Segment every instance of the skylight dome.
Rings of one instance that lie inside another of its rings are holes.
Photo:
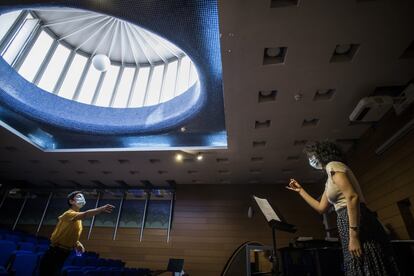
[[[189,57],[180,49],[169,41],[142,28],[122,20],[102,14],[88,11],[68,8],[43,8],[41,9],[15,11],[0,15],[0,55],[24,78],[46,91],[67,99],[90,105],[118,108],[134,108],[157,105],[168,101],[182,94],[199,81],[197,71]],[[106,71],[99,71],[92,64],[93,57],[100,54],[105,55],[110,59],[110,64]]]

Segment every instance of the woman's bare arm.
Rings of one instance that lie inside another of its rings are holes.
[[[302,187],[296,180],[292,179],[291,180],[289,184],[286,188],[298,192],[301,197],[314,209],[319,213],[322,214],[327,211],[329,207],[329,203],[326,196],[325,192],[321,195],[321,200],[319,201],[315,199],[305,191]]]
[[[347,209],[349,224],[349,238],[350,242],[349,245],[349,249],[352,255],[359,257],[362,255],[362,250],[359,239],[359,232],[351,228],[355,227],[359,227],[360,210],[359,209],[359,197],[357,193],[350,182],[345,172],[336,172],[332,177],[333,181],[338,187],[344,195],[346,199],[347,205]]]
[[[346,174],[342,172],[336,172],[332,177],[333,181],[338,187],[344,195],[346,199],[347,203],[347,207],[349,222],[349,226],[354,227],[359,227],[359,197],[357,193],[350,182]]]
[[[322,194],[321,199],[320,201],[316,200],[303,189],[299,192],[299,193],[304,200],[315,210],[320,214],[321,214],[325,213],[328,209],[329,207],[329,203],[326,196],[325,192]]]

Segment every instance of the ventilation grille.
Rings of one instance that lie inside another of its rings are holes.
[[[99,180],[92,180],[90,181],[98,187],[101,188],[106,188],[106,185],[104,184]]]
[[[316,101],[320,101],[331,100],[335,93],[335,89],[327,89],[323,90],[321,89],[316,92],[314,97],[313,100]]]
[[[258,129],[269,128],[271,124],[271,120],[266,120],[264,121],[255,121],[255,129]]]
[[[218,170],[218,173],[221,174],[229,174],[230,172],[230,171],[225,169],[223,170]]]
[[[216,161],[218,163],[229,163],[229,159],[227,158],[217,158]]]
[[[266,141],[253,141],[252,144],[253,148],[258,148],[265,147],[266,145]]]
[[[274,8],[288,7],[293,6],[298,6],[299,0],[271,0],[271,6],[269,7]]]
[[[289,161],[295,161],[300,159],[300,156],[299,155],[296,155],[292,156],[288,156],[287,159]]]
[[[307,140],[295,140],[294,142],[294,146],[305,146],[307,142]]]
[[[126,188],[131,187],[123,180],[115,180],[115,184],[116,183],[122,187]]]
[[[255,174],[261,174],[262,172],[262,170],[260,169],[250,169],[250,173]]]
[[[264,161],[264,158],[262,157],[253,157],[252,156],[251,161],[256,163],[260,163]]]
[[[311,119],[304,119],[302,125],[302,127],[316,127],[318,125],[319,121],[319,119],[315,118]]]

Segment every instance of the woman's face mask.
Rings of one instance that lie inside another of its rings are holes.
[[[323,169],[322,165],[318,159],[313,155],[314,156],[312,156],[309,158],[309,162],[310,166],[311,166],[316,169],[320,170]]]
[[[78,208],[82,208],[86,203],[86,201],[83,195],[84,194],[77,194],[74,198],[75,204]]]

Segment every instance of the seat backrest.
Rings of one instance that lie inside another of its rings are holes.
[[[66,275],[69,276],[83,276],[84,274],[82,270],[80,269],[70,269],[66,271]]]
[[[29,251],[34,252],[36,248],[35,244],[34,244],[30,242],[19,242],[18,245],[18,249],[21,250]]]
[[[19,235],[12,234],[8,233],[9,234],[5,234],[3,237],[4,240],[12,241],[16,243],[22,241],[22,237]]]
[[[46,252],[48,250],[49,246],[46,244],[38,244],[36,248],[36,251],[39,252]]]
[[[16,244],[12,241],[2,240],[0,240],[0,266],[5,267],[9,261],[13,253],[17,248]]]
[[[72,265],[77,266],[83,266],[87,265],[86,262],[86,258],[82,257],[77,257],[75,256],[72,261]]]
[[[48,245],[50,244],[50,240],[45,238],[38,238],[37,241],[38,244],[43,244]]]
[[[34,272],[37,266],[38,259],[38,255],[34,253],[30,253],[20,254],[16,253],[12,266],[12,270],[16,273],[13,275],[18,276],[33,275]]]
[[[94,257],[83,257],[85,260],[85,265],[90,266],[98,266],[99,264],[99,259]]]

